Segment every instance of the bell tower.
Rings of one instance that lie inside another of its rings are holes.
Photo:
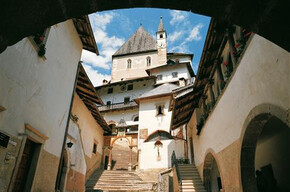
[[[162,65],[166,64],[167,60],[167,34],[165,29],[164,28],[162,20],[162,15],[160,18],[160,22],[158,27],[158,31],[156,33],[157,44],[158,54],[159,60],[158,65]]]
[[[167,35],[163,25],[162,19],[162,15],[160,18],[160,22],[158,27],[158,31],[156,33],[157,45],[158,49],[161,48],[165,48],[167,47],[167,43],[166,41]]]

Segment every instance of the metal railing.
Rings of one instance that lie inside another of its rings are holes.
[[[175,151],[173,151],[171,157],[171,165],[173,169],[175,168],[178,181],[179,189],[180,192],[182,191],[182,179],[181,181],[178,165],[178,159],[176,157]]]
[[[128,102],[116,103],[104,106],[102,106],[98,107],[99,111],[104,111],[118,109],[122,108],[131,107],[138,106],[136,102],[135,101],[132,101]]]

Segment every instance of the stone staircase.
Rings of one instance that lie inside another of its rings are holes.
[[[126,192],[124,191],[138,192],[136,191],[148,192],[155,191],[153,190],[154,184],[152,183],[143,181],[134,171],[115,171],[117,170],[108,171],[106,170],[101,173],[96,173],[87,181],[86,186],[86,191],[95,191],[93,192],[99,191],[97,192],[102,191],[106,192],[111,191]]]
[[[178,169],[181,181],[182,181],[182,187],[181,185],[182,192],[207,192],[203,184],[198,171],[194,164],[179,164],[178,167]]]

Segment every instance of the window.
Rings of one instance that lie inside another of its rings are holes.
[[[151,57],[148,57],[146,58],[147,62],[147,66],[151,66]]]
[[[112,105],[111,104],[111,101],[107,101],[106,104],[108,106]]]
[[[108,88],[108,92],[106,93],[110,94],[113,93],[113,88]]]
[[[94,143],[93,146],[93,153],[96,154],[97,152],[97,143]]]
[[[130,102],[130,97],[125,97],[124,100],[125,105],[126,104]]]
[[[164,105],[157,105],[156,108],[156,116],[163,115],[164,115]]]
[[[139,116],[135,117],[133,121],[139,121],[139,117],[137,117]]]
[[[127,87],[128,92],[129,90],[133,90],[133,84],[129,84]]]
[[[42,57],[43,56],[45,55],[46,51],[45,45],[46,43],[50,28],[47,28],[47,29],[40,31],[33,35],[31,37],[36,45],[37,46],[38,56]]]
[[[162,80],[163,76],[161,75],[157,75],[157,80]]]
[[[161,35],[158,37],[163,38],[163,34],[159,34]]]
[[[128,59],[127,62],[127,68],[130,69],[131,67],[132,62],[131,59]]]
[[[178,72],[172,72],[172,76],[173,78],[177,78],[178,74]]]

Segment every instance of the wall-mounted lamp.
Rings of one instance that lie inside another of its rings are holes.
[[[67,147],[70,148],[74,145],[73,144],[71,141],[67,143]]]

